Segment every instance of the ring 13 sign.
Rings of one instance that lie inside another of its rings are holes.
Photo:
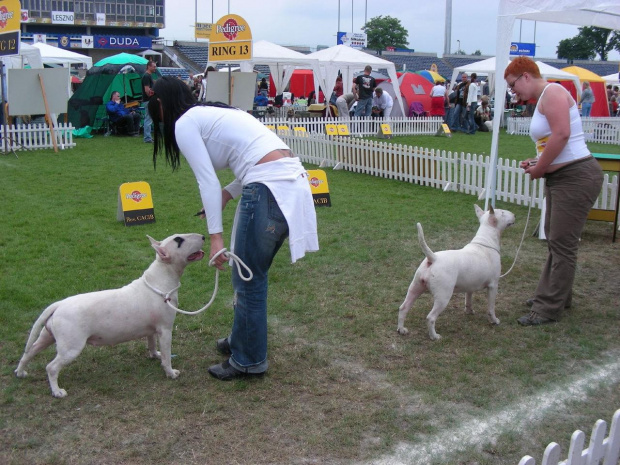
[[[241,17],[237,15],[228,15],[219,19],[213,26],[210,39],[208,61],[211,62],[231,62],[244,61],[252,59],[252,36],[250,28],[247,22]]]
[[[17,0],[5,0],[0,3],[0,56],[15,55],[19,54],[20,37],[21,3]]]

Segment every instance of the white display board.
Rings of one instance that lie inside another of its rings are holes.
[[[55,114],[67,113],[67,105],[69,98],[69,90],[70,70],[66,68],[49,68],[44,69],[8,69],[8,92],[9,116],[46,114],[45,105],[40,77],[41,76],[50,113]]]
[[[209,72],[208,76],[206,96],[206,101],[217,101],[229,104],[229,89],[232,89],[232,106],[248,111],[253,110],[253,103],[257,88],[256,81],[256,74],[252,72]]]

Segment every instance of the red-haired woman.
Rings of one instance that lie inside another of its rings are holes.
[[[589,212],[601,190],[603,175],[600,167],[587,148],[577,104],[568,92],[561,85],[548,83],[541,75],[536,62],[526,57],[516,57],[505,70],[504,77],[510,89],[523,101],[533,98],[538,100],[530,126],[530,136],[536,144],[537,157],[523,161],[520,165],[532,179],[545,178],[546,211],[545,216],[545,232],[548,242],[548,256],[533,298],[527,301],[531,306],[531,312],[517,321],[524,326],[539,325],[558,321],[564,308],[571,306],[573,284],[579,240]]]

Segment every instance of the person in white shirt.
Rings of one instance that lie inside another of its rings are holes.
[[[472,73],[470,77],[470,83],[468,87],[467,99],[466,104],[467,102],[467,127],[466,133],[471,135],[475,134],[476,130],[476,126],[475,117],[476,111],[478,104],[478,91],[479,89],[476,81],[477,77],[477,73]]]
[[[230,200],[241,196],[234,221],[231,249],[252,271],[253,279],[244,282],[236,266],[232,269],[234,320],[230,335],[217,341],[216,347],[219,352],[231,357],[223,363],[211,366],[208,371],[214,377],[224,380],[263,374],[268,369],[267,352],[267,306],[268,272],[275,255],[288,237],[292,263],[319,248],[314,204],[305,169],[299,160],[282,140],[250,114],[223,104],[199,104],[187,86],[178,79],[165,76],[155,81],[154,96],[149,102],[149,111],[153,118],[155,131],[153,161],[155,166],[159,154],[163,152],[166,162],[175,170],[180,167],[182,153],[197,179],[204,209],[200,212],[206,219],[210,242],[210,257],[217,268],[223,270],[228,259],[220,252],[224,249],[222,211]],[[216,171],[229,168],[237,179],[222,189]]]
[[[378,117],[389,118],[391,114],[393,106],[393,100],[390,94],[386,92],[384,92],[382,88],[378,87],[375,90],[373,98],[373,116]]]
[[[444,82],[437,82],[430,92],[431,102],[430,116],[445,116],[445,103],[447,99],[447,92],[444,86]]]

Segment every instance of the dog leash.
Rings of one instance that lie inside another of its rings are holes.
[[[504,277],[510,273],[514,267],[516,263],[520,250],[524,241],[525,236],[529,222],[531,210],[532,209],[534,194],[534,189],[531,195],[529,208],[528,209],[528,213],[526,218],[526,222],[520,243],[517,249],[514,260],[511,266],[507,272],[499,276],[500,279]]]
[[[145,278],[144,281],[147,286],[153,291],[164,298],[166,304],[177,312],[187,315],[196,315],[204,311],[211,306],[217,294],[219,281],[219,274],[220,270],[216,267],[215,283],[214,290],[211,299],[205,306],[198,310],[192,312],[179,309],[171,303],[171,295],[181,287],[181,283],[173,289],[166,293],[163,292],[151,285]],[[209,262],[209,266],[213,266],[216,258],[223,254],[227,258],[233,262],[233,264],[237,266],[237,270],[241,279],[247,282],[253,279],[253,274],[249,267],[236,255],[225,248],[223,248],[213,256]],[[242,267],[248,272],[248,277],[244,276],[241,269]]]

